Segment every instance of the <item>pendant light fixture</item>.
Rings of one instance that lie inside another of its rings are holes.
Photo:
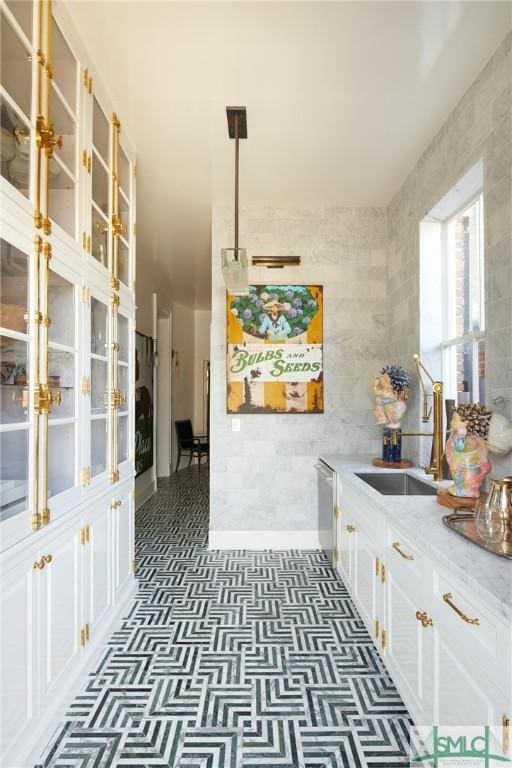
[[[234,248],[228,248],[222,249],[222,269],[224,281],[228,292],[233,295],[245,295],[249,293],[248,274],[248,266],[246,249],[239,247],[239,139],[247,139],[247,122],[246,107],[227,107],[228,133],[230,138],[235,140],[235,201],[234,224]]]

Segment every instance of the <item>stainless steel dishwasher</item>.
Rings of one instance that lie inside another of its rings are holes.
[[[332,468],[320,459],[316,465],[317,475],[318,497],[318,527],[320,544],[328,559],[330,564],[334,566],[334,553],[336,537],[335,532],[336,519],[335,514],[337,499],[336,474]]]

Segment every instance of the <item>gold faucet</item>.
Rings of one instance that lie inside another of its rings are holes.
[[[414,358],[417,371],[423,393],[423,409],[422,422],[427,424],[433,411],[433,432],[402,432],[402,436],[409,436],[432,437],[432,457],[430,466],[425,468],[425,472],[434,476],[434,480],[438,481],[443,480],[443,466],[442,462],[444,450],[443,447],[443,382],[434,380],[434,379],[417,354],[414,354]],[[432,389],[433,407],[429,408],[428,401],[429,394],[426,391],[421,371],[422,369],[432,384]]]

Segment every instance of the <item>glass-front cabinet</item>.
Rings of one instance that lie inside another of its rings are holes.
[[[3,546],[9,546],[67,514],[89,494],[134,476],[132,400],[135,268],[135,160],[120,119],[74,36],[67,35],[64,5],[44,0],[0,0],[0,54],[1,194],[0,223],[1,253],[0,324],[0,532]]]

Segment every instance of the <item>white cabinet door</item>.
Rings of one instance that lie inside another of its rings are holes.
[[[112,577],[113,569],[112,524],[112,513],[105,498],[89,518],[84,518],[85,543],[82,547],[83,564],[82,569],[82,591],[83,607],[81,625],[89,624],[90,631],[94,633],[94,627],[104,618],[112,604]]]
[[[496,692],[490,684],[488,678],[478,668],[478,659],[471,660],[463,652],[460,643],[455,643],[453,635],[448,635],[441,630],[436,631],[436,722],[442,725],[457,725],[480,726],[501,722],[502,712],[494,712]]]
[[[37,714],[37,688],[34,676],[34,646],[37,642],[37,632],[35,607],[38,572],[33,569],[32,561],[21,564],[3,576],[0,601],[0,625],[2,629],[2,638],[0,654],[1,662],[0,675],[1,679],[0,694],[0,740],[3,754],[19,743],[20,734],[28,727],[33,716]]]
[[[352,531],[353,525],[350,520],[349,516],[345,515],[345,510],[343,510],[339,523],[337,540],[338,544],[338,557],[337,566],[342,579],[353,595],[354,561],[354,536]]]
[[[126,583],[133,575],[133,561],[134,557],[133,548],[134,542],[133,538],[134,534],[133,529],[134,516],[133,511],[133,500],[130,494],[126,494],[121,499],[117,500],[117,506],[113,511],[112,517],[113,525],[113,554],[114,576],[113,580],[114,592],[114,602]]]
[[[376,585],[375,566],[376,558],[373,551],[373,546],[370,540],[362,530],[358,529],[352,534],[355,544],[354,595],[361,617],[365,623],[370,632],[374,632],[376,613]]]
[[[415,582],[396,578],[393,572],[388,569],[386,577],[386,588],[385,625],[387,650],[386,659],[399,689],[406,701],[416,722],[429,724],[434,722],[434,651],[435,643],[434,628],[430,625],[424,626],[415,613],[423,611],[422,599],[419,587]]]
[[[51,543],[51,551],[43,553],[47,556],[51,555],[51,560],[40,574],[41,579],[40,604],[40,633],[38,654],[40,667],[40,681],[42,697],[49,696],[64,683],[68,671],[72,666],[80,647],[79,641],[80,603],[80,550],[79,529],[69,529]]]

